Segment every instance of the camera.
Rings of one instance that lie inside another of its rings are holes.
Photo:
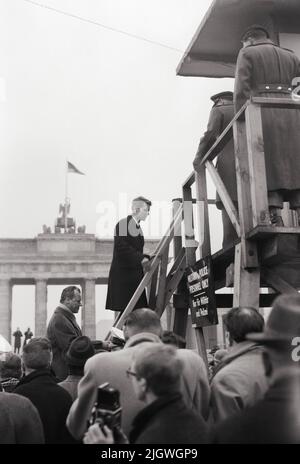
[[[110,386],[111,385],[107,382],[98,387],[97,392],[97,399],[94,408],[93,407],[91,418],[89,422],[89,426],[97,422],[101,428],[105,425],[109,427],[114,432],[120,428],[121,424],[121,412],[122,410],[119,399],[120,395],[119,391]]]

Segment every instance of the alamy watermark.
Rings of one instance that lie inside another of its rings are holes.
[[[291,357],[294,362],[299,362],[300,360],[300,337],[294,337],[292,340],[291,345],[296,347],[292,349]]]

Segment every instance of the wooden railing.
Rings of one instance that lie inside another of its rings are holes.
[[[270,230],[270,219],[268,205],[261,108],[300,108],[300,103],[287,98],[261,98],[255,97],[245,103],[203,158],[197,172],[192,172],[182,185],[182,199],[173,202],[173,220],[157,248],[149,270],[145,275],[125,310],[114,324],[118,328],[122,328],[124,321],[135,305],[144,290],[148,287],[149,305],[161,316],[172,295],[177,289],[183,303],[175,308],[174,331],[184,336],[187,322],[188,306],[186,284],[183,278],[186,267],[196,264],[196,250],[198,249],[200,258],[210,255],[211,251],[208,206],[211,202],[207,197],[206,171],[208,171],[228,215],[240,240],[235,246],[234,269],[234,292],[233,305],[243,305],[259,307],[260,274],[257,243],[253,238],[257,229]],[[234,205],[221,178],[212,162],[232,136],[234,138],[238,201],[238,211]],[[199,352],[207,363],[203,330],[201,327],[196,327],[196,336]],[[174,252],[172,269],[167,273],[170,244],[173,239]],[[197,204],[198,220],[198,236],[196,242],[194,222],[193,203]],[[295,233],[295,228],[272,228],[279,232]],[[195,183],[196,200],[193,199],[192,187]],[[184,232],[184,248],[181,233],[182,220]],[[280,283],[284,289],[284,283]]]

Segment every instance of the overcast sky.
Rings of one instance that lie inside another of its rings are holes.
[[[69,174],[69,195],[71,199],[71,212],[79,225],[86,224],[88,233],[102,234],[101,219],[104,209],[110,205],[111,230],[104,233],[113,236],[113,223],[128,211],[131,198],[141,194],[157,202],[157,211],[163,203],[164,217],[169,214],[172,198],[181,196],[181,183],[190,173],[199,138],[205,129],[211,105],[210,95],[223,90],[233,90],[233,80],[223,79],[188,78],[176,76],[176,68],[211,2],[206,0],[43,0],[36,2],[22,0],[0,0],[0,151],[1,155],[0,182],[1,237],[34,237],[41,232],[43,223],[52,227],[65,193],[65,163],[67,158],[87,175]],[[33,328],[33,289],[26,288],[29,319],[24,319],[24,289],[14,289],[14,305],[13,328],[17,323],[25,328],[28,320]],[[163,232],[153,207],[154,224],[145,224],[145,235],[158,236]],[[51,289],[49,297],[52,312],[58,295]],[[220,248],[222,237],[220,231],[214,239],[214,249]],[[74,16],[70,16],[39,6],[35,3],[52,7]],[[97,315],[104,305],[101,297],[97,303]],[[93,22],[122,31],[126,34],[102,27]],[[221,225],[218,214],[214,214],[213,221]],[[138,39],[130,35],[139,36],[148,40]],[[214,189],[210,189],[210,196],[214,196]],[[81,21],[75,15],[91,22]]]

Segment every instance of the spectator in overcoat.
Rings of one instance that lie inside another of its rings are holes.
[[[67,377],[68,373],[68,368],[66,358],[66,353],[73,339],[82,335],[81,330],[76,321],[75,314],[77,314],[82,305],[81,298],[81,292],[79,288],[75,286],[69,286],[64,289],[61,295],[60,303],[54,312],[49,322],[47,329],[47,337],[50,341],[52,348],[53,356],[52,367],[57,378],[61,381]]]

